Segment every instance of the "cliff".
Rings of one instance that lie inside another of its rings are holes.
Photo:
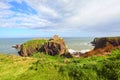
[[[42,46],[40,49],[40,52],[45,52],[46,54],[54,56],[55,55],[62,55],[68,57],[70,57],[70,53],[69,53],[64,41],[65,40],[61,38],[56,35],[54,37],[48,40],[48,42],[47,42],[43,45]]]
[[[46,54],[54,56],[55,55],[61,55],[67,57],[71,57],[70,53],[69,53],[67,48],[66,47],[64,40],[56,35],[54,37],[48,40],[41,39],[39,40],[40,39],[28,41],[21,45],[21,48],[19,52],[19,55],[24,56],[31,56],[33,53],[38,52],[42,52]]]
[[[31,40],[26,42],[22,44],[19,52],[18,52],[20,56],[22,56],[26,57],[31,55],[32,54],[36,52],[38,52],[41,47],[46,41],[47,40],[41,39],[37,39],[35,40]]]
[[[120,45],[120,37],[104,37],[102,38],[95,38],[93,42],[90,42],[96,47],[93,49],[104,48],[108,46],[112,46],[115,47]]]
[[[105,55],[110,54],[113,49],[120,48],[120,37],[105,37],[101,38],[96,38],[92,41],[94,42],[90,42],[93,44],[94,47],[95,45],[94,49],[82,55],[82,56],[86,57],[94,55]]]

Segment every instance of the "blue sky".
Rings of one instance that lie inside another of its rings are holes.
[[[0,38],[9,37],[51,37],[55,34],[57,34],[61,36],[62,37],[89,37],[108,36],[120,36],[120,0],[0,0]]]

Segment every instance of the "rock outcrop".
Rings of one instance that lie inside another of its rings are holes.
[[[38,40],[33,40],[26,42],[20,46],[22,47],[21,48],[19,52],[19,55],[27,57],[25,56],[29,56],[36,52],[42,52],[46,54],[54,56],[55,55],[59,55],[67,57],[71,57],[70,53],[69,53],[67,48],[66,47],[64,40],[56,35],[54,37],[48,40],[44,39],[39,39],[41,40],[36,39]]]
[[[120,37],[105,37],[101,38],[95,38],[93,42],[91,42],[93,45],[94,47],[95,45],[94,49],[82,55],[82,56],[86,57],[94,55],[105,55],[110,54],[111,50],[118,48],[120,48]]]
[[[67,48],[66,47],[65,43],[63,39],[58,37],[56,34],[53,38],[49,39],[49,41],[43,45],[40,49],[40,52],[45,52],[46,54],[53,55],[53,56],[56,55],[63,55],[69,57],[70,57],[70,53],[69,53]]]
[[[104,48],[108,46],[114,46],[112,47],[120,46],[120,37],[105,37],[103,38],[95,38],[93,42],[90,42],[96,47],[93,49]]]
[[[21,47],[21,45],[19,44],[17,44],[14,46],[11,47],[14,48],[18,50],[19,51]]]
[[[40,51],[38,50],[42,47],[41,46],[47,41],[43,39],[38,39],[34,40],[31,40],[26,42],[21,45],[21,48],[19,52],[18,52],[20,56],[24,56],[25,57],[29,56],[34,53]]]

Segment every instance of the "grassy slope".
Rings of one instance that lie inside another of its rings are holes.
[[[97,56],[86,58],[70,58],[70,59],[57,56],[52,56],[46,55],[42,53],[39,54],[39,53],[34,54],[31,58],[25,57],[27,58],[15,56],[11,55],[10,56],[6,55],[0,55],[0,80],[120,80],[120,50],[114,50],[112,54],[107,56]]]
[[[23,74],[27,69],[28,71],[28,69],[32,64],[32,63],[36,61],[36,59],[35,58],[23,57],[25,58],[21,57],[12,55],[6,55],[0,54],[0,80],[14,80],[21,74]]]

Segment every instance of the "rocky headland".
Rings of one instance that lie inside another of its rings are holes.
[[[71,57],[70,53],[69,53],[68,49],[65,44],[64,39],[61,38],[56,35],[52,38],[47,40],[48,39],[36,39],[28,41],[18,46],[20,47],[17,46],[19,45],[13,46],[13,47],[17,49],[19,48],[19,50],[18,52],[20,56],[24,56],[25,57],[30,56],[35,53],[38,52],[42,52],[49,55],[53,56],[58,55],[67,57]]]
[[[95,55],[99,56],[100,55],[104,55],[111,54],[111,51],[114,49],[120,49],[120,37],[103,37],[101,38],[96,38],[92,41],[94,42],[91,42],[94,47],[94,49],[88,52],[86,52],[86,53],[81,55],[81,56],[86,57],[92,56]]]

